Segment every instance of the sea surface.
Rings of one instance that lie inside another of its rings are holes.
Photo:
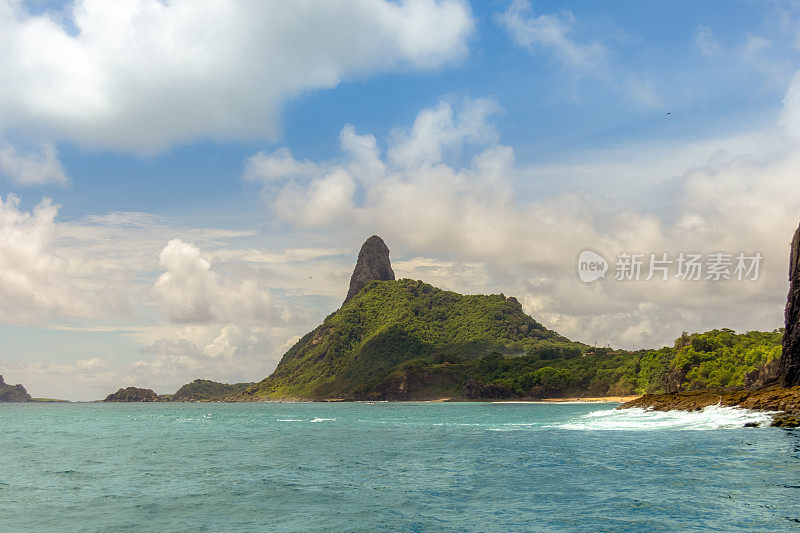
[[[767,421],[763,414],[713,406],[699,413],[656,413],[639,410],[617,411],[614,404],[461,403],[409,403],[93,404],[0,404],[0,531],[331,531],[791,531],[800,528],[800,431],[742,427],[746,421]]]

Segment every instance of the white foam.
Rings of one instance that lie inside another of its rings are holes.
[[[312,423],[327,421],[334,421],[337,419],[335,418],[315,418],[309,421]]]
[[[698,411],[657,411],[635,408],[618,410],[618,409],[596,411],[582,416],[569,422],[550,427],[574,430],[658,430],[662,429],[685,430],[707,430],[743,427],[746,423],[757,423],[763,426],[768,426],[774,413],[755,411],[740,408],[712,405]]]

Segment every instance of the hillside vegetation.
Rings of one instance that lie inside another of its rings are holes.
[[[238,400],[287,399],[376,399],[415,400],[444,398],[465,399],[500,399],[556,397],[568,395],[598,396],[744,386],[748,375],[754,375],[767,363],[780,357],[781,331],[738,333],[725,329],[680,336],[672,347],[632,352],[605,348],[592,349],[549,330],[524,313],[517,300],[500,295],[460,295],[417,281],[404,279],[397,281],[373,281],[314,330],[303,337],[284,356],[273,374],[263,381],[230,398]]]
[[[380,383],[400,367],[461,364],[486,357],[531,358],[542,360],[577,358],[588,348],[546,328],[524,313],[517,300],[501,295],[464,295],[442,290],[420,281],[406,279],[397,281],[372,281],[340,309],[326,318],[323,324],[303,337],[284,356],[273,374],[241,395],[240,399],[295,398],[369,398],[381,396]]]
[[[547,360],[537,356],[508,357],[498,353],[489,354],[476,360],[462,361],[450,365],[424,364],[420,361],[412,361],[399,366],[380,386],[381,395],[388,399],[420,399],[438,396],[471,399],[536,398],[569,396],[620,396],[636,394],[700,390],[710,388],[735,388],[745,386],[749,374],[752,378],[768,363],[779,360],[782,331],[737,333],[727,328],[699,334],[683,334],[672,347],[632,352],[607,349],[590,350],[580,357],[560,357]]]
[[[254,383],[242,383],[230,384],[201,379],[197,379],[184,385],[175,393],[169,397],[169,400],[177,402],[182,401],[188,402],[193,401],[218,401],[244,390],[254,385]]]

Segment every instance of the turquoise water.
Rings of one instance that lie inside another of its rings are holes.
[[[373,531],[379,529],[399,531],[670,531],[674,530],[781,531],[800,527],[800,431],[736,427],[748,420],[763,420],[765,416],[716,407],[693,415],[614,411],[608,404],[364,404],[0,404],[0,529],[6,531]]]

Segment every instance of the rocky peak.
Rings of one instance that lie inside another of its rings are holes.
[[[785,311],[785,329],[782,344],[782,354],[780,362],[780,375],[784,385],[788,387],[800,385],[800,227],[798,227],[792,239],[790,255],[789,280],[790,284]]]
[[[349,289],[344,304],[361,291],[368,282],[373,280],[388,281],[395,280],[395,275],[392,269],[389,256],[390,252],[384,241],[378,235],[373,235],[365,241],[360,250],[355,268],[351,277]]]

